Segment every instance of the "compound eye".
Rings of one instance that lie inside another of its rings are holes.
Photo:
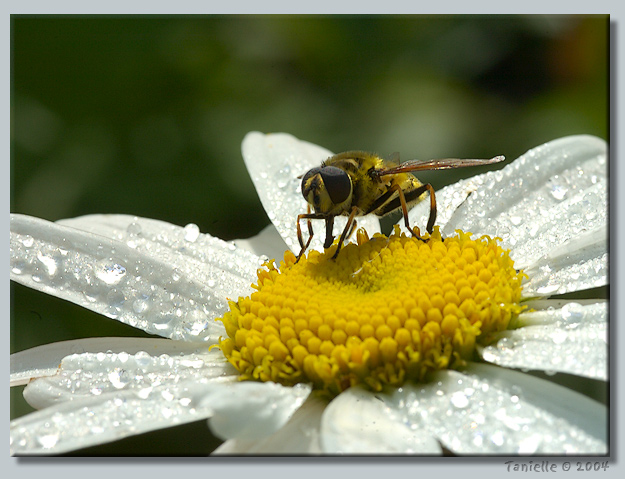
[[[352,182],[347,172],[339,168],[331,166],[328,166],[321,168],[320,173],[327,191],[332,202],[337,205],[348,199],[352,191]]]
[[[321,168],[320,167],[316,167],[311,169],[303,176],[301,184],[302,195],[307,199],[309,192],[316,190],[319,186],[319,179],[314,177],[318,176],[320,172]]]

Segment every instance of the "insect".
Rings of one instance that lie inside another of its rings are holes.
[[[361,151],[347,151],[330,157],[319,166],[311,169],[302,177],[301,188],[302,194],[308,203],[308,212],[297,216],[297,234],[301,249],[297,259],[298,261],[309,246],[313,236],[312,219],[321,219],[325,220],[326,232],[324,248],[329,248],[334,241],[333,228],[335,216],[348,216],[348,221],[340,236],[336,250],[332,258],[336,258],[343,243],[356,227],[356,217],[372,213],[381,217],[401,208],[406,228],[416,237],[420,238],[419,233],[410,227],[408,217],[409,208],[425,198],[425,194],[429,192],[430,204],[430,213],[426,228],[428,233],[432,233],[436,217],[436,201],[433,187],[429,184],[423,184],[410,172],[487,165],[503,161],[505,156],[497,156],[490,159],[437,159],[424,161],[414,160],[401,163],[396,159],[385,160],[374,154]],[[300,222],[307,219],[309,238],[304,244]]]

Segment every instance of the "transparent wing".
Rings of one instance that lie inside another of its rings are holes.
[[[413,160],[405,162],[392,168],[382,169],[378,171],[378,176],[382,176],[415,171],[458,168],[476,166],[482,166],[497,163],[505,160],[505,156],[497,156],[490,159],[465,159],[449,158],[445,159],[419,160]]]

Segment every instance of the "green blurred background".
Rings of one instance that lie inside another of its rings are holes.
[[[180,224],[197,223],[202,231],[228,240],[254,235],[269,223],[239,154],[241,140],[248,131],[288,132],[337,152],[352,149],[372,150],[384,155],[400,151],[402,159],[442,157],[489,157],[501,153],[511,160],[530,148],[564,135],[587,133],[608,139],[608,16],[198,16],[144,17],[18,16],[11,17],[12,53],[11,149],[11,211],[53,220],[93,213],[126,213]],[[17,351],[49,342],[88,336],[144,335],[138,331],[54,298],[12,284],[11,351]],[[214,446],[203,422],[87,450],[87,454],[202,454]],[[439,188],[458,179],[458,172],[428,172],[419,176]],[[21,388],[13,388],[10,414],[15,418],[31,410],[21,398]]]

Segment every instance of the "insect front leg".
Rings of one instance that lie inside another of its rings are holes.
[[[329,217],[325,217],[326,227],[326,236],[324,244],[324,248],[329,248],[333,242],[334,241],[333,228],[334,220],[334,216],[327,216]]]
[[[311,213],[310,208],[310,204],[307,209],[307,214],[298,215],[296,223],[297,223],[297,235],[300,246],[304,251],[308,246],[314,233],[312,227],[312,223],[308,217],[307,221],[309,236],[308,242],[304,246],[303,238],[300,225],[300,220],[310,215]]]
[[[310,215],[310,207],[307,214],[302,214],[298,215],[297,220],[297,235],[298,239],[301,249],[296,259],[296,264],[305,252],[309,245],[313,237],[314,233],[312,226],[311,218],[315,215]],[[309,237],[305,245],[304,243],[300,223],[301,219],[307,219],[307,223],[308,227]]]
[[[297,216],[297,235],[301,250],[296,259],[296,264],[306,251],[312,240],[314,234],[311,219],[322,219],[326,220],[326,244],[328,241],[328,220],[330,220],[330,225],[329,229],[331,238],[330,241],[330,245],[334,238],[331,236],[333,220],[333,216],[329,218],[325,215],[317,213],[310,213],[310,205],[306,214],[301,214]],[[300,221],[306,218],[308,227],[309,237],[306,243],[304,244]]]

